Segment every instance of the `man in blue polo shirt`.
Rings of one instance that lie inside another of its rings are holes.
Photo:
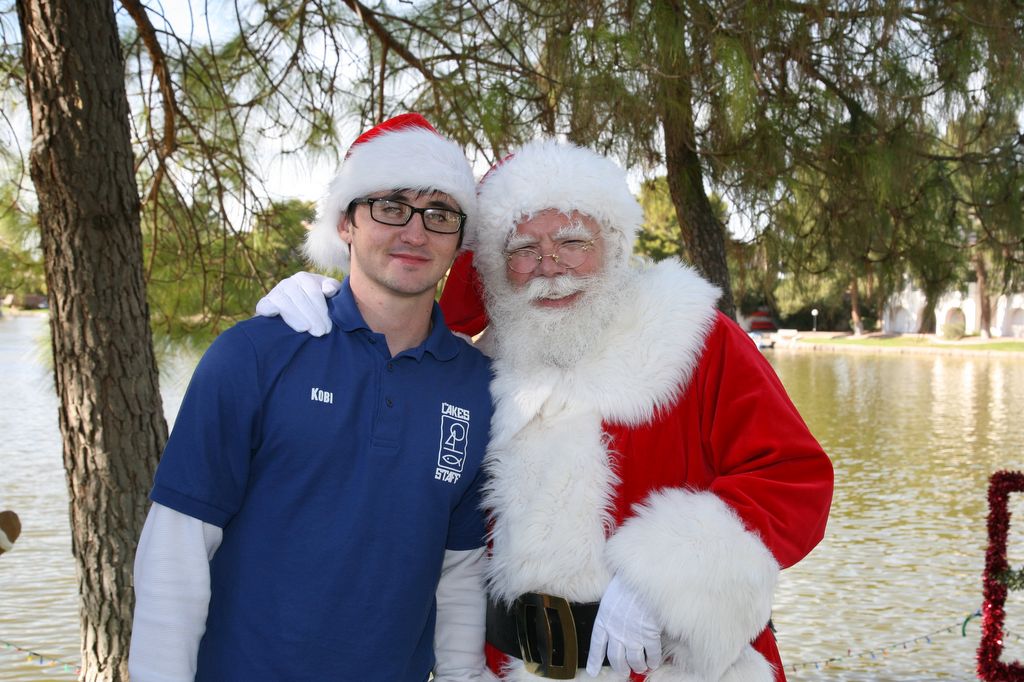
[[[151,509],[138,548],[135,570],[136,608],[129,666],[133,682],[354,680],[425,681],[432,670],[436,681],[478,680],[483,673],[483,597],[481,573],[485,527],[479,507],[480,469],[491,417],[488,360],[448,330],[433,297],[436,284],[452,262],[475,210],[474,178],[460,148],[440,136],[421,116],[408,113],[361,134],[348,152],[305,248],[317,266],[348,269],[349,275],[329,304],[332,332],[320,338],[293,331],[277,318],[258,317],[239,324],[218,336],[197,367],[156,474]]]

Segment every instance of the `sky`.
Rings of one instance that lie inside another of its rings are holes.
[[[226,0],[157,0],[148,6],[154,25],[159,29],[165,21],[178,36],[191,36],[199,42],[221,41],[231,35],[236,25],[234,3]],[[263,172],[263,179],[272,200],[295,198],[311,201],[319,201],[326,193],[327,187],[337,168],[333,162],[311,162],[296,155],[282,156],[280,147],[268,141],[264,154],[260,160]],[[131,20],[120,11],[119,20]]]

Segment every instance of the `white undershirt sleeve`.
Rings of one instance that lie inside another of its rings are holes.
[[[485,548],[463,551],[447,550],[436,594],[437,613],[434,643],[435,655],[434,682],[466,682],[492,678],[486,673],[484,649],[486,600],[483,577]]]
[[[146,519],[137,550],[134,568],[134,581],[136,601],[129,657],[129,676],[133,682],[194,682],[199,644],[205,630],[211,590],[209,563],[222,541],[223,529],[154,502]]]

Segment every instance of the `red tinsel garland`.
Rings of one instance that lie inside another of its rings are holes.
[[[991,476],[988,495],[989,511],[987,523],[989,540],[983,581],[982,636],[978,651],[978,671],[980,679],[986,682],[1024,682],[1024,665],[1016,661],[1008,664],[1001,662],[1004,635],[1003,628],[1005,615],[1004,606],[1008,587],[999,577],[1009,570],[1007,559],[1007,537],[1010,520],[1008,505],[1008,495],[1012,492],[1024,492],[1024,472],[997,471]]]

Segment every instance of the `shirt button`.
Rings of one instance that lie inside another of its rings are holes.
[[[389,372],[393,372],[394,370],[394,366],[392,362],[388,362],[386,366],[387,371]]]
[[[393,400],[390,398],[386,398],[386,404],[389,408],[393,407]]]

